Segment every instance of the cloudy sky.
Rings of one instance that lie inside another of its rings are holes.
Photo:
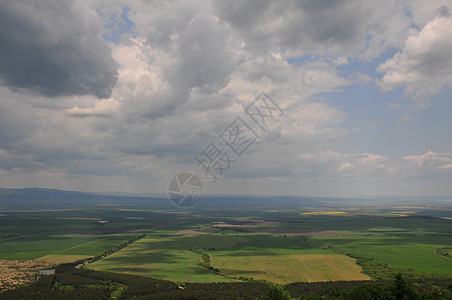
[[[172,177],[180,172],[196,171],[202,179],[206,193],[280,195],[354,196],[359,195],[452,195],[452,30],[452,4],[450,0],[412,1],[307,0],[303,1],[101,1],[10,0],[0,2],[0,187],[38,187],[88,191],[109,191],[165,193]],[[259,127],[245,111],[263,91],[284,112],[263,128]],[[207,162],[205,153],[215,154],[212,149],[221,150],[222,175],[211,165],[211,170],[219,176],[214,183],[198,161]],[[249,126],[240,128],[241,142],[227,144],[221,135],[234,128],[236,119]],[[245,145],[249,141],[248,147],[238,156],[231,147]],[[256,139],[246,138],[248,128]]]

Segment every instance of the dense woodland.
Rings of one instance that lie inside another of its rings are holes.
[[[44,276],[29,285],[0,293],[0,299],[452,299],[452,278],[422,278],[406,280],[399,274],[392,280],[362,281],[344,281],[309,283],[300,282],[282,286],[271,285],[261,282],[211,283],[187,283],[182,286],[170,281],[118,273],[102,272],[75,268],[73,264],[65,264],[58,267],[53,275]]]

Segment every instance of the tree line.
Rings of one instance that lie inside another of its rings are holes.
[[[422,288],[417,282],[405,279],[402,274],[396,274],[393,280],[353,281],[340,281],[311,283],[299,282],[282,286],[257,282],[205,283],[185,283],[183,289],[174,282],[147,277],[117,273],[96,271],[76,268],[74,264],[64,264],[57,267],[55,274],[44,276],[29,285],[0,293],[0,299],[141,299],[258,299],[279,300],[302,299],[393,299],[452,299],[452,279],[442,278],[429,278],[432,289]]]

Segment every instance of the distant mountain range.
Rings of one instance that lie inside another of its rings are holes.
[[[161,198],[155,198],[133,197],[126,196],[104,195],[74,191],[68,191],[52,189],[32,188],[27,188],[23,189],[0,189],[0,208],[7,209],[69,209],[80,208],[81,206],[92,207],[90,206],[121,205],[119,206],[130,204],[134,206],[141,204],[146,204],[151,201],[156,204],[167,206],[168,199]]]
[[[37,188],[13,189],[0,189],[0,210],[22,210],[55,209],[99,208],[106,207],[153,209],[178,210],[164,194],[135,194],[112,192],[94,193]],[[452,197],[425,196],[419,197],[380,197],[374,196],[370,197],[348,198],[309,197],[271,196],[251,196],[205,195],[198,205],[198,209],[231,209],[280,208],[326,207],[359,206],[421,205],[452,206]]]

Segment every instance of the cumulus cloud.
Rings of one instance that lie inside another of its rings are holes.
[[[386,1],[381,2],[343,1],[230,1],[125,1],[95,0],[90,2],[63,2],[56,4],[47,1],[0,4],[0,16],[10,24],[1,28],[0,63],[0,183],[4,185],[30,185],[97,190],[122,189],[127,191],[164,192],[168,180],[177,173],[193,170],[196,165],[195,157],[239,115],[260,133],[258,139],[222,179],[226,186],[218,185],[211,192],[228,191],[250,193],[254,185],[266,193],[276,187],[285,194],[318,194],[337,184],[340,193],[349,195],[358,182],[364,186],[389,183],[428,176],[441,176],[450,180],[450,155],[434,148],[425,154],[403,155],[386,146],[373,150],[353,133],[359,134],[358,123],[365,124],[366,134],[381,137],[418,138],[419,134],[402,125],[391,131],[389,120],[379,116],[380,110],[368,118],[365,111],[346,98],[362,88],[375,87],[374,73],[366,68],[382,62],[380,55],[389,49],[401,49],[399,53],[378,68],[384,71],[380,85],[383,90],[400,86],[424,88],[411,74],[449,76],[445,65],[441,72],[432,67],[448,45],[443,39],[450,36],[443,29],[449,25],[449,13],[442,0],[435,0],[431,7],[422,1]],[[285,111],[277,125],[263,133],[243,111],[263,90]],[[390,74],[410,74],[401,81],[390,82]],[[447,87],[447,76],[433,83]],[[297,57],[297,63],[289,64],[289,57]]]
[[[312,54],[321,55],[356,55],[362,53],[363,57],[370,58],[375,57],[389,47],[398,45],[400,37],[410,25],[410,21],[402,10],[403,4],[392,1],[367,2],[357,1],[294,1],[288,0],[275,2],[269,1],[234,1],[230,2],[214,1],[215,12],[223,20],[227,21],[243,39],[247,48],[258,53],[266,49],[273,51],[285,51],[285,55],[294,57]]]
[[[404,156],[403,159],[409,162],[417,165],[422,167],[423,166],[427,167],[428,166],[432,166],[436,167],[440,166],[445,163],[452,161],[452,154],[450,153],[435,153],[431,151],[429,151],[425,153],[420,155],[412,155]]]
[[[101,34],[102,28],[97,15],[95,11],[89,7],[85,1],[1,1],[0,6],[0,18],[2,22],[0,28],[0,79],[2,84],[14,89],[24,89],[31,92],[50,97],[62,95],[93,95],[100,98],[108,98],[116,82],[116,66],[111,56],[111,51],[108,45],[102,38]]]
[[[80,107],[76,106],[66,111],[70,115],[78,117],[87,117],[91,116],[102,117],[108,117],[118,112],[119,107],[119,103],[114,99],[110,98],[110,99],[101,100],[96,102],[93,107]]]
[[[209,4],[196,1],[170,1],[155,3],[141,2],[131,3],[131,7],[135,12],[129,16],[137,26],[137,31],[141,37],[118,46],[114,49],[114,53],[121,65],[118,97],[128,98],[125,110],[135,107],[142,116],[153,119],[160,118],[172,113],[189,100],[191,93],[202,94],[215,94],[227,85],[231,74],[239,61],[239,57],[235,51],[240,45],[234,44],[229,29],[222,25],[219,19],[210,13]],[[131,62],[137,58],[141,61],[141,65]],[[128,55],[128,61],[124,61]],[[132,71],[136,69],[138,74]]]
[[[442,153],[438,153],[431,151],[427,151],[426,153],[415,155],[408,155],[403,157],[402,161],[399,165],[398,175],[402,178],[409,179],[414,179],[445,180],[447,181],[452,174],[450,166],[452,165],[452,153],[446,152]]]
[[[406,40],[403,49],[378,67],[376,70],[384,75],[378,83],[383,91],[389,91],[399,87],[404,87],[406,95],[414,97],[419,108],[428,107],[430,97],[438,93],[444,88],[452,88],[452,58],[450,54],[452,51],[452,33],[450,29],[452,26],[452,18],[450,14],[442,12],[435,19],[427,23],[423,29],[418,33],[411,36]],[[449,11],[444,6],[441,11]]]
[[[447,152],[443,153],[436,153],[431,151],[421,154],[390,158],[382,155],[366,153],[356,154],[340,153],[332,151],[326,151],[318,153],[306,153],[298,156],[299,163],[296,165],[304,167],[297,169],[298,175],[301,179],[308,175],[310,179],[323,180],[329,180],[339,178],[347,178],[359,180],[385,180],[388,182],[394,180],[429,179],[438,178],[444,179],[451,175],[450,171],[452,164],[452,154]]]
[[[306,165],[315,170],[318,178],[329,178],[337,176],[344,176],[356,178],[367,178],[371,177],[375,178],[382,177],[388,170],[388,166],[386,165],[387,157],[380,155],[367,153],[355,154],[345,154],[332,151],[324,151],[326,152],[301,154],[297,157],[301,161],[300,165]],[[312,172],[308,172],[309,175]]]

